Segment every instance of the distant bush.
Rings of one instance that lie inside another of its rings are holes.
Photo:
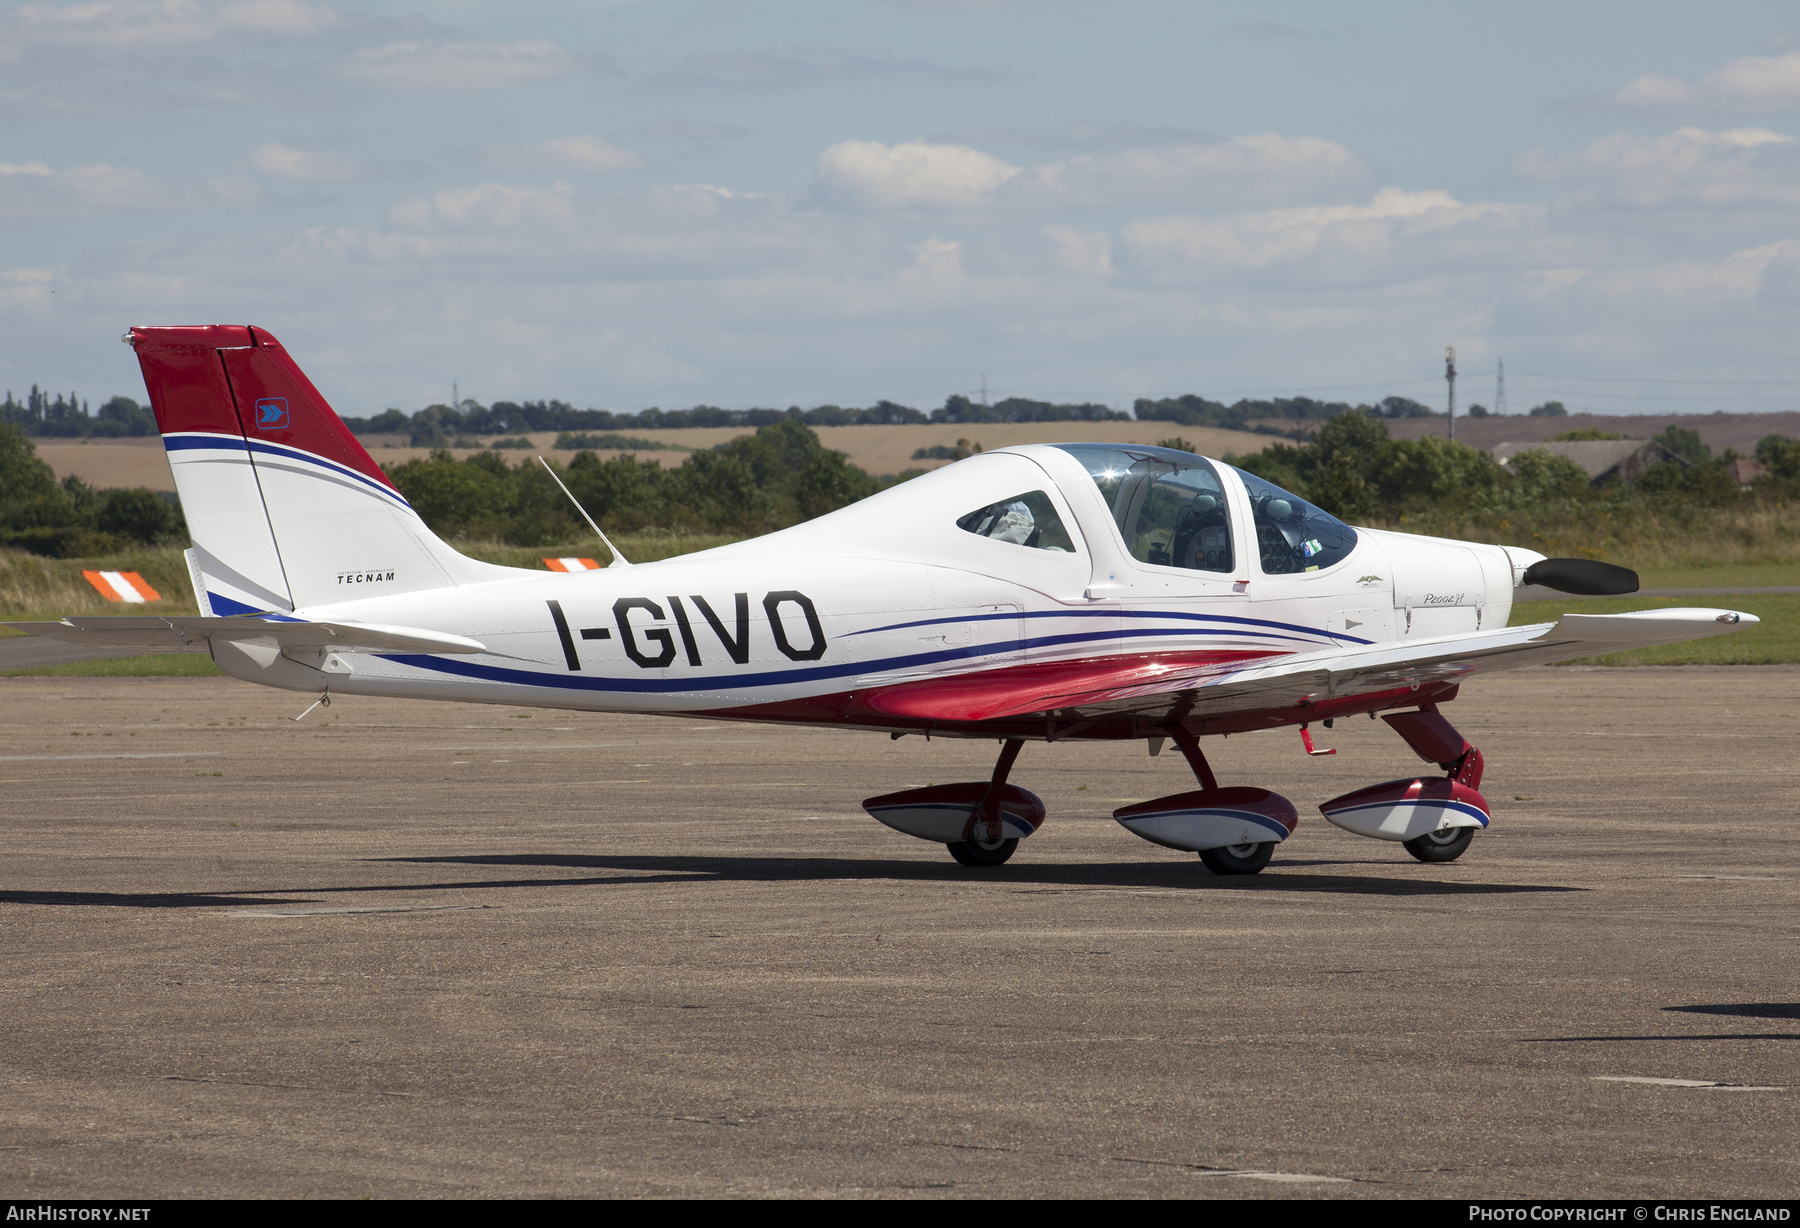
[[[175,542],[185,545],[185,525],[177,505],[159,493],[143,489],[97,489],[72,476],[59,483],[49,465],[35,456],[35,446],[19,425],[0,422],[0,546],[10,546],[53,557],[74,557],[105,553],[130,546]]]
[[[1699,463],[1712,458],[1711,448],[1704,443],[1697,431],[1672,424],[1662,432],[1652,437],[1653,441],[1661,444],[1677,456],[1694,463]]]
[[[560,473],[569,490],[595,519],[610,530],[629,533],[651,530],[752,536],[810,519],[873,494],[881,485],[838,453],[824,448],[812,430],[798,421],[785,420],[732,440],[716,449],[691,452],[681,466],[667,469],[626,455],[603,461],[594,451],[580,450]],[[542,467],[529,462],[513,467],[491,449],[460,461],[446,450],[387,468],[390,477],[430,527],[442,535],[494,539],[523,547],[568,541],[584,531],[578,514]]]
[[[939,445],[918,448],[911,455],[912,460],[960,460],[981,452],[983,446],[978,442],[972,444],[967,438],[959,438],[955,446]]]
[[[673,445],[640,437],[613,433],[602,434],[564,431],[558,435],[552,447],[556,450],[585,450],[650,451],[675,450]]]
[[[1626,439],[1625,435],[1594,428],[1580,428],[1554,434],[1551,438],[1550,442],[1597,441],[1622,441]]]

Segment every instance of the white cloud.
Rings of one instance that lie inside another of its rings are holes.
[[[1792,137],[1763,128],[1744,128],[1710,132],[1692,126],[1657,136],[1617,134],[1598,140],[1569,155],[1551,156],[1537,150],[1515,159],[1515,169],[1529,178],[1567,184],[1575,191],[1574,202],[1583,204],[1624,203],[1645,207],[1674,203],[1717,205],[1755,203],[1800,203],[1800,147]]]
[[[0,271],[0,307],[34,315],[43,313],[50,305],[53,283],[60,280],[53,269],[21,268]]]
[[[1636,107],[1664,107],[1694,104],[1745,110],[1785,110],[1800,107],[1800,50],[1784,54],[1747,56],[1722,66],[1695,81],[1659,74],[1644,74],[1612,93],[1610,100],[1617,105]]]
[[[1004,75],[980,68],[948,68],[918,57],[898,59],[867,55],[845,54],[804,56],[748,52],[723,52],[691,56],[654,78],[660,86],[682,89],[705,88],[763,92],[899,76],[924,77],[947,83],[993,81]]]
[[[928,408],[987,373],[1004,391],[1125,405],[1133,395],[1291,389],[1412,372],[1434,381],[1445,342],[1455,341],[1472,373],[1497,349],[1525,369],[1776,378],[1800,318],[1800,244],[1759,216],[1737,236],[1727,214],[1693,227],[1635,213],[1489,203],[1415,184],[1375,191],[1355,153],[1318,138],[1260,134],[1211,143],[1184,133],[1178,144],[1063,160],[1062,188],[979,149],[940,142],[833,145],[814,181],[759,196],[726,164],[686,170],[714,184],[578,177],[570,169],[615,158],[600,137],[565,137],[493,153],[544,176],[494,173],[397,192],[382,222],[340,218],[318,228],[218,226],[196,245],[204,208],[267,199],[272,183],[247,153],[236,185],[118,179],[118,167],[70,169],[31,161],[22,147],[0,169],[0,210],[13,217],[193,206],[174,226],[81,227],[84,245],[66,258],[48,250],[0,281],[0,320],[39,381],[96,388],[113,377],[61,377],[115,351],[116,318],[253,318],[307,351],[300,361],[347,414],[426,404],[452,376],[481,399],[550,396],[590,405],[868,403],[883,396]],[[1764,180],[1800,146],[1776,130],[1750,127],[1634,138],[1540,159],[1534,170],[1567,198],[1601,182],[1727,184],[1739,158]],[[305,150],[274,143],[257,151],[268,168],[306,169]],[[1514,398],[1580,403],[1565,389],[1526,386]],[[1343,395],[1423,394],[1397,383]],[[1124,176],[1116,194],[1100,195],[1103,172]]]
[[[1084,232],[1065,226],[1052,224],[1043,227],[1043,233],[1052,241],[1059,263],[1070,272],[1093,277],[1105,277],[1113,271],[1111,255],[1111,238],[1104,232]]]
[[[343,27],[347,19],[331,6],[296,0],[238,0],[234,2],[205,4],[192,0],[101,0],[91,4],[22,4],[0,18],[0,40],[112,50],[164,50],[195,47],[232,37],[308,38]]]
[[[493,89],[538,82],[575,72],[581,65],[580,59],[545,40],[504,43],[496,42],[439,43],[415,41],[396,42],[379,48],[364,48],[336,62],[333,70],[340,76],[394,89]]]
[[[934,238],[909,246],[914,258],[911,264],[902,269],[896,277],[896,285],[907,298],[937,301],[954,294],[963,286],[966,277],[962,264],[963,244]]]
[[[522,148],[495,146],[485,151],[484,161],[496,170],[509,171],[536,170],[573,173],[636,170],[644,165],[642,157],[634,151],[616,146],[592,134],[570,137],[550,138]]]
[[[1672,261],[1635,268],[1615,269],[1582,281],[1581,286],[1593,294],[1630,301],[1656,300],[1671,305],[1700,302],[1751,301],[1763,293],[1771,276],[1788,278],[1800,259],[1800,240],[1784,241],[1736,251],[1717,261]]]
[[[11,220],[42,217],[84,215],[169,207],[176,203],[175,195],[137,171],[101,164],[57,170],[39,163],[21,164],[0,164],[0,172],[12,181],[0,195],[0,219]]]
[[[891,145],[868,141],[848,140],[827,148],[820,159],[815,185],[830,203],[878,210],[970,208],[983,202],[993,191],[1020,172],[1018,168],[968,146],[933,144],[918,140]]]
[[[428,197],[400,201],[392,208],[391,219],[396,228],[411,231],[429,231],[442,229],[517,231],[540,227],[567,227],[576,217],[572,189],[563,184],[550,189],[495,183],[487,183],[470,187],[442,190]]]
[[[356,164],[350,159],[336,153],[300,150],[280,143],[266,143],[252,150],[248,156],[249,163],[255,170],[269,177],[300,181],[322,181],[350,179],[356,174]]]
[[[1080,201],[1128,201],[1171,195],[1246,198],[1290,198],[1365,181],[1369,172],[1351,150],[1322,138],[1266,132],[1206,144],[1192,143],[1079,156],[1033,169],[1013,187]]]
[[[1136,260],[1147,266],[1173,261],[1192,265],[1242,269],[1300,263],[1322,253],[1376,260],[1384,254],[1393,236],[1403,229],[1416,233],[1455,224],[1494,210],[1495,206],[1465,206],[1441,190],[1410,192],[1391,187],[1379,191],[1367,205],[1309,206],[1240,214],[1216,219],[1183,215],[1133,223],[1125,228],[1124,239]]]

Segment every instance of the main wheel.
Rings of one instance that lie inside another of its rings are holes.
[[[1414,858],[1427,863],[1445,863],[1454,861],[1466,851],[1471,842],[1476,829],[1471,827],[1441,829],[1404,842],[1403,846]]]
[[[1016,837],[1006,839],[991,847],[972,841],[948,842],[947,847],[952,856],[962,865],[973,867],[991,867],[1003,864],[1014,854],[1020,840]]]
[[[1216,875],[1242,875],[1259,873],[1270,861],[1276,841],[1267,841],[1219,847],[1200,851],[1199,856],[1209,870]]]

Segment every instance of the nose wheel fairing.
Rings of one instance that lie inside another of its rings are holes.
[[[1368,786],[1322,803],[1320,809],[1330,823],[1356,834],[1405,844],[1414,856],[1426,861],[1453,861],[1467,846],[1458,829],[1485,829],[1490,823],[1491,809],[1478,789],[1484,770],[1483,756],[1432,705],[1416,711],[1388,714],[1383,717],[1422,759],[1435,763],[1447,774],[1442,777],[1401,779]]]
[[[1487,803],[1479,792],[1446,778],[1415,778],[1385,782],[1348,793],[1321,804],[1320,809],[1329,822],[1345,830],[1371,838],[1404,843],[1429,834],[1460,828],[1486,828],[1490,821]]]

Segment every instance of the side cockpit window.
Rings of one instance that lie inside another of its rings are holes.
[[[1196,455],[1171,449],[1125,445],[1057,445],[1081,461],[1100,491],[1132,557],[1148,564],[1211,572],[1231,572],[1234,568],[1232,533],[1225,492],[1213,464]]]
[[[956,523],[963,530],[988,539],[1031,548],[1066,553],[1074,553],[1073,543],[1046,492],[1032,491],[1005,499],[960,517]]]

